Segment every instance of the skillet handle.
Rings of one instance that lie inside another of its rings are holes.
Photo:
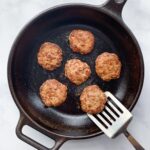
[[[62,145],[63,143],[67,141],[67,139],[63,137],[57,137],[54,135],[52,135],[49,137],[55,140],[55,144],[52,148],[48,148],[42,145],[34,140],[23,134],[22,130],[25,125],[28,125],[34,128],[24,116],[24,115],[21,114],[20,117],[18,124],[16,128],[16,133],[19,139],[20,139],[30,145],[34,147],[39,150],[59,150],[59,149]]]
[[[127,1],[128,0],[107,0],[107,2],[101,7],[104,9],[108,12],[116,16],[117,17],[121,18],[122,20],[122,11],[124,6]]]

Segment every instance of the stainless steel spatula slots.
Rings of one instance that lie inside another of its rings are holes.
[[[129,133],[126,129],[133,116],[132,115],[117,99],[117,98],[113,96],[110,92],[106,91],[105,94],[107,98],[107,102],[104,109],[101,113],[95,115],[87,114],[90,119],[105,133],[108,137],[112,138],[116,136],[121,133],[124,133],[125,135],[131,143],[135,148],[137,150],[144,150],[144,149]]]

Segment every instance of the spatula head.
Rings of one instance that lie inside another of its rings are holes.
[[[105,94],[107,98],[107,102],[103,111],[100,113],[96,115],[87,114],[92,121],[109,137],[112,138],[116,136],[117,134],[121,133],[125,129],[132,118],[132,114],[118,101],[116,97],[111,94],[110,92],[106,91]]]

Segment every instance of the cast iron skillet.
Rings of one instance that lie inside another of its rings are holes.
[[[78,139],[89,138],[103,133],[87,118],[89,117],[79,109],[79,95],[84,87],[91,84],[98,84],[104,91],[106,90],[111,92],[130,110],[133,108],[138,99],[142,86],[144,75],[144,68],[142,55],[138,44],[133,35],[124,23],[121,16],[122,9],[126,1],[126,0],[110,0],[104,5],[99,7],[88,5],[74,4],[57,7],[48,10],[38,16],[34,19],[22,30],[15,42],[11,50],[8,63],[8,79],[11,92],[15,102],[20,110],[20,119],[16,129],[17,136],[22,140],[40,150],[58,150],[65,141],[72,139]],[[45,108],[42,103],[39,96],[39,87],[44,81],[51,78],[55,78],[68,86],[69,91],[66,103],[57,108]],[[104,82],[100,79],[97,76],[94,69],[94,62],[98,54],[100,54],[105,51],[113,52],[119,55],[123,66],[120,79],[109,82]],[[54,71],[50,72],[43,70],[37,63],[37,53],[40,46],[44,41],[50,41],[56,43],[62,47],[64,56],[62,66]],[[71,31],[71,30],[78,28],[85,29],[92,31],[96,38],[96,42],[93,53],[83,56],[77,53],[73,53],[69,47],[68,40],[68,36]],[[89,80],[80,86],[76,86],[70,83],[64,76],[63,68],[66,61],[72,58],[79,58],[89,64],[92,69],[92,74]],[[50,137],[56,142],[53,148],[49,149],[36,142],[22,133],[22,129],[24,125],[28,125]]]

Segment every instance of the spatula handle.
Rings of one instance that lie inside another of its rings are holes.
[[[133,146],[136,150],[146,150],[138,143],[140,142],[137,142],[133,136],[126,130],[125,129],[124,134]]]

